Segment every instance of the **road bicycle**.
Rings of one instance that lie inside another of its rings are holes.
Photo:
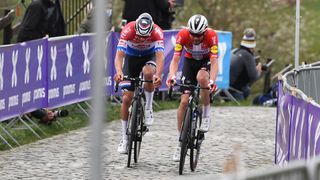
[[[186,88],[190,93],[189,99],[188,101],[188,105],[185,111],[184,116],[182,127],[179,139],[181,146],[180,156],[179,169],[179,174],[182,175],[184,167],[186,155],[187,155],[188,149],[190,150],[189,154],[190,158],[190,167],[191,171],[195,170],[197,166],[199,158],[201,145],[204,139],[205,139],[204,132],[200,131],[199,129],[201,125],[202,119],[202,109],[200,103],[200,89],[208,89],[207,87],[205,88],[199,86],[180,84],[175,84],[174,86],[178,86]],[[169,97],[171,97],[173,87],[172,85],[169,90]]]
[[[134,92],[134,96],[131,105],[129,109],[130,114],[129,115],[127,130],[128,142],[128,154],[127,167],[130,167],[131,164],[132,154],[133,151],[134,161],[136,163],[137,163],[139,158],[142,140],[143,135],[148,131],[148,128],[145,126],[144,121],[144,110],[145,104],[143,96],[144,89],[143,88],[143,83],[153,83],[153,81],[151,80],[145,80],[141,78],[138,77],[134,78],[124,77],[123,80],[125,81],[129,81],[134,84],[135,89]],[[116,93],[118,89],[118,84],[117,82],[115,89]]]

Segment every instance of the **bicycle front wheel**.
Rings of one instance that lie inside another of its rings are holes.
[[[139,158],[140,152],[142,141],[143,134],[144,128],[145,128],[143,123],[144,117],[144,101],[142,97],[140,100],[140,104],[136,107],[138,107],[137,116],[137,121],[136,123],[138,128],[136,132],[136,139],[134,143],[134,162],[137,163]]]
[[[187,154],[188,148],[189,139],[191,131],[189,130],[191,129],[190,124],[191,126],[192,111],[190,107],[188,107],[185,112],[183,123],[181,131],[180,139],[181,141],[181,150],[180,154],[179,171],[180,176],[183,172],[184,165],[185,163],[185,159]]]
[[[127,167],[130,167],[131,162],[131,158],[133,146],[136,138],[137,125],[136,120],[137,122],[137,103],[135,100],[132,104],[130,116],[128,124],[128,154]]]

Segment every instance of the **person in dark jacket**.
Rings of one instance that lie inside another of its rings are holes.
[[[53,37],[62,36],[66,35],[66,31],[65,22],[62,12],[60,4],[60,0],[54,0],[55,3],[54,4],[52,7],[48,8],[48,25],[47,30],[49,37]]]
[[[145,13],[145,12],[151,15],[155,24],[160,24],[161,12],[163,10],[165,11],[168,7],[168,0],[124,0],[125,2],[122,15],[122,19],[125,19],[128,23],[132,21],[134,21],[138,18],[140,14]]]
[[[168,0],[166,6],[166,8],[162,9],[160,9],[160,18],[159,23],[158,25],[164,30],[170,30],[172,26],[172,22],[174,21],[175,17],[174,18],[175,12],[173,8],[176,6],[175,0]]]
[[[49,34],[48,29],[48,8],[52,7],[54,5],[55,1],[56,0],[34,0],[28,7],[26,11],[23,19],[20,26],[20,30],[18,34],[17,41],[17,42],[21,42],[42,38]]]
[[[257,80],[260,75],[262,70],[261,67],[261,63],[256,64],[254,57],[254,52],[256,45],[256,38],[255,40],[256,35],[255,30],[251,28],[244,29],[243,37],[240,44],[239,48],[232,50],[231,60],[230,75],[230,87],[229,92],[238,100],[242,100],[247,98],[250,93],[250,86],[253,82]]]

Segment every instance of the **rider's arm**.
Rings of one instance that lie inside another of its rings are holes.
[[[122,74],[122,68],[123,60],[125,56],[125,52],[123,51],[118,50],[116,53],[115,60],[115,65],[116,73],[118,74]]]
[[[217,58],[213,56],[211,56],[210,59],[211,64],[210,67],[211,65],[210,70],[211,68],[210,73],[210,80],[213,80],[215,83],[218,73],[218,58]]]
[[[211,35],[212,35],[211,41],[212,45],[210,49],[210,64],[211,62],[210,69],[210,81],[212,80],[214,84],[216,81],[216,80],[218,73],[218,37],[215,31],[211,31]]]
[[[172,62],[171,60],[169,71],[169,76],[167,77],[170,77],[176,75],[177,71],[178,71],[178,67],[180,59],[180,56],[175,54],[173,57]]]

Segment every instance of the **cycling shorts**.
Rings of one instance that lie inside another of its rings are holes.
[[[197,85],[197,78],[196,78],[199,71],[200,70],[204,70],[208,72],[209,74],[210,70],[210,62],[209,58],[207,59],[197,60],[190,58],[185,58],[184,61],[181,78],[181,82],[182,84],[193,85]],[[189,93],[186,87],[180,87],[180,91],[183,93]]]
[[[155,55],[153,54],[145,56],[134,56],[126,55],[125,58],[124,62],[123,69],[124,76],[127,76],[132,78],[139,77],[142,70],[145,65],[151,65],[155,68],[156,68]],[[118,85],[121,87],[122,91],[134,91],[134,84],[129,81],[123,81]]]

